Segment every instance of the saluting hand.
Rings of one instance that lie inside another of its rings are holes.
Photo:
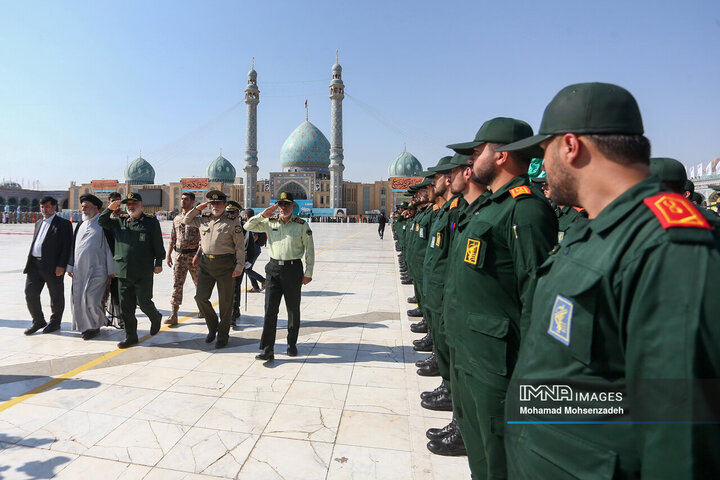
[[[110,203],[107,208],[114,211],[119,209],[121,204],[121,200],[117,200]]]
[[[274,204],[265,209],[262,213],[262,217],[268,218],[272,216],[278,208],[278,204]]]
[[[195,208],[199,211],[201,211],[207,209],[210,203],[211,202],[206,201],[197,205]]]

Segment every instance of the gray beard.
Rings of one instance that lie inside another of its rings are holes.
[[[137,211],[133,213],[129,213],[129,214],[133,219],[137,219],[142,215],[142,211]]]

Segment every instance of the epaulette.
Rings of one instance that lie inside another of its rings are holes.
[[[707,220],[698,210],[694,205],[682,196],[676,193],[662,193],[642,200],[645,204],[655,215],[664,229],[680,227],[685,228],[698,228],[707,230],[711,230],[712,228]]]
[[[117,215],[117,217],[125,219],[130,218],[130,215],[127,213],[121,213]]]
[[[231,220],[234,220],[238,218],[238,217],[237,213],[227,213],[227,218]]]
[[[208,217],[212,216],[212,212],[207,212],[202,214],[202,217]]]
[[[299,217],[295,217],[293,221],[296,223],[302,224],[306,223],[306,221]]]
[[[440,209],[440,208],[441,207],[436,204],[434,204],[432,208],[433,208],[433,211],[436,211]]]
[[[532,193],[530,189],[527,185],[523,185],[509,189],[509,191],[510,195],[514,198],[522,197],[531,195]]]
[[[449,208],[452,209],[457,208],[459,204],[459,198],[461,197],[456,197],[451,203]]]
[[[584,208],[580,207],[573,206],[572,208],[578,212],[584,212],[585,210]]]
[[[278,220],[280,215],[276,214],[274,215],[270,217],[269,216],[269,220]]]

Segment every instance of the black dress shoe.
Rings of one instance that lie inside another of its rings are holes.
[[[295,345],[291,345],[290,347],[289,345],[286,352],[288,356],[293,357],[297,356],[298,354],[298,350],[296,346]]]
[[[412,281],[408,279],[409,280],[401,280],[401,284],[404,285],[411,285],[412,283]]]
[[[89,329],[87,330],[82,332],[82,336],[83,340],[89,340],[95,337],[99,334],[100,329]]]
[[[274,352],[271,350],[266,350],[254,357],[259,360],[269,361],[274,360]]]
[[[452,433],[444,437],[428,442],[427,447],[431,452],[439,455],[450,456],[459,456],[468,455],[459,429],[455,429]]]
[[[216,337],[216,333],[217,332],[213,331],[207,334],[205,341],[206,343],[210,343],[214,341]]]
[[[415,364],[417,367],[421,367],[427,364],[432,360],[435,355],[433,352],[431,355],[424,359],[416,361]]]
[[[442,438],[450,435],[453,431],[457,429],[456,419],[453,417],[452,421],[449,424],[442,428],[431,428],[426,431],[426,437],[430,440],[434,440]]]
[[[407,298],[407,303],[416,304],[417,304],[417,300],[415,296],[412,296]]]
[[[43,329],[43,333],[51,333],[60,330],[61,326],[59,322],[55,323],[51,322]]]
[[[27,329],[24,332],[25,335],[30,335],[45,327],[46,327],[47,323],[43,321],[43,323],[42,324],[38,323],[34,323]]]
[[[150,335],[153,336],[157,334],[160,330],[161,326],[161,319],[156,320],[158,321],[152,322],[151,321]]]
[[[220,349],[226,347],[228,343],[228,339],[227,338],[225,339],[218,339],[215,345],[216,350],[217,349]]]
[[[427,323],[424,318],[422,321],[415,323],[410,325],[410,330],[414,333],[427,333],[429,332]]]
[[[423,344],[425,344],[428,342],[432,342],[432,340],[429,333],[419,339],[413,340],[413,345],[415,346]]]
[[[416,307],[416,308],[408,310],[407,313],[408,316],[413,317],[421,317],[424,315],[419,307]]]
[[[444,382],[441,382],[440,386],[439,386],[435,389],[432,391],[426,391],[421,393],[420,395],[421,399],[424,399],[432,396],[436,396],[441,394],[444,393],[442,392],[447,393],[447,389],[445,386]]]
[[[431,363],[421,367],[417,369],[417,374],[421,376],[426,376],[430,377],[435,376],[440,376],[440,372],[437,363]]]
[[[123,349],[125,349],[129,347],[138,343],[138,339],[139,338],[136,337],[132,338],[127,338],[123,341],[122,341],[117,344],[118,348]]]
[[[437,411],[452,411],[452,401],[450,396],[446,393],[426,398],[421,401],[421,406],[427,409]]]

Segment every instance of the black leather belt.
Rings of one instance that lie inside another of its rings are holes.
[[[301,263],[301,259],[283,260],[279,260],[270,258],[270,263],[273,263],[281,266],[286,265],[290,265],[298,263]]]
[[[174,250],[179,253],[182,254],[196,253],[198,250],[198,248],[197,247],[193,249],[180,249],[176,247],[174,247]]]
[[[231,257],[235,257],[235,253],[223,254],[216,255],[212,254],[203,253],[203,256],[208,258],[211,259],[219,259]]]

